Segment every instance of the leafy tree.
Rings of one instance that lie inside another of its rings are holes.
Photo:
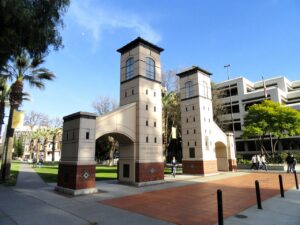
[[[171,142],[172,138],[172,128],[174,129],[175,127],[177,133],[180,138],[181,136],[181,120],[180,101],[180,97],[179,93],[173,92],[174,91],[167,93],[164,89],[162,92],[162,107],[163,107],[162,111],[163,115],[162,114],[163,126],[164,150],[164,153],[167,158],[168,156],[168,148]]]
[[[212,99],[213,113],[213,119],[216,124],[224,131],[228,131],[228,127],[224,124],[221,118],[222,116],[223,115],[227,113],[226,108],[225,108],[221,98],[224,94],[224,92],[216,88],[215,83],[211,82]]]
[[[24,144],[23,146],[24,140],[24,139],[23,135],[18,136],[20,137],[15,137],[14,140],[14,152],[16,157],[21,157],[23,156],[24,148]]]
[[[250,107],[248,113],[245,118],[245,122],[243,132],[243,136],[246,138],[252,137],[257,138],[259,143],[261,147],[261,151],[265,151],[265,147],[263,144],[266,137],[270,138],[272,157],[274,157],[276,147],[280,139],[291,136],[300,135],[300,112],[290,107],[282,106],[278,103],[266,100],[260,104],[256,104]]]
[[[71,0],[1,0],[0,3],[0,71],[7,64],[8,60],[17,55],[20,55],[24,49],[28,51],[30,55],[34,57],[46,54],[51,46],[56,50],[62,46],[62,39],[59,33],[59,28],[63,25],[62,16],[66,10]]]
[[[30,86],[35,87],[42,89],[45,87],[44,80],[52,80],[56,77],[54,74],[45,68],[39,66],[44,62],[43,58],[37,57],[32,59],[27,52],[23,52],[20,56],[13,58],[12,64],[7,65],[1,73],[0,77],[12,81],[11,89],[9,95],[10,111],[9,118],[7,126],[7,132],[5,142],[5,151],[4,162],[2,166],[2,179],[4,180],[8,178],[10,173],[10,166],[13,143],[14,130],[12,127],[12,119],[14,110],[17,110],[22,103],[24,94],[23,93],[23,88],[24,82],[28,82]]]
[[[62,128],[60,127],[52,127],[50,130],[50,134],[52,137],[52,164],[55,160],[55,155],[56,145],[58,141],[58,140],[61,136],[62,134]]]

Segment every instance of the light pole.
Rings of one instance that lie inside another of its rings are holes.
[[[228,87],[229,85],[229,89],[230,103],[231,118],[232,126],[232,131],[235,138],[235,131],[234,126],[233,115],[232,100],[231,91],[231,87],[229,83]],[[226,68],[227,72],[227,76],[228,80],[230,79],[229,76],[229,67],[232,65],[228,64],[223,67]]]

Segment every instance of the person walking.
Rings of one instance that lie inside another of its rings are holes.
[[[258,170],[261,169],[262,165],[260,155],[258,154],[256,155],[257,161],[257,168]]]
[[[287,169],[287,173],[288,173],[292,172],[293,164],[293,159],[291,154],[289,152],[288,155],[285,160],[288,166]]]
[[[253,155],[251,160],[252,164],[251,168],[253,171],[254,168],[257,169],[257,159],[256,155]]]
[[[176,159],[174,155],[173,158],[171,162],[172,166],[172,174],[174,178],[176,174]]]
[[[261,169],[265,169],[266,172],[267,170],[266,158],[264,154],[262,154],[260,158],[261,160]]]

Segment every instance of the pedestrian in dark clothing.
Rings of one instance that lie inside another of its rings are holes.
[[[287,159],[285,160],[288,166],[287,169],[287,173],[288,173],[292,172],[293,164],[293,159],[290,153],[287,154],[289,155],[285,158]]]

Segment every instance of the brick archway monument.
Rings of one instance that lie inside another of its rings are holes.
[[[97,191],[95,183],[95,140],[100,137],[106,135],[111,135],[119,141],[120,147],[119,170],[118,172],[119,182],[123,182],[133,184],[138,186],[162,182],[164,179],[164,164],[163,159],[162,136],[161,73],[160,54],[163,49],[141,38],[138,38],[117,50],[121,54],[120,73],[120,108],[103,116],[99,117],[92,113],[80,112],[64,117],[62,148],[61,160],[59,164],[59,170],[57,186],[56,190],[75,195],[93,193]]]

